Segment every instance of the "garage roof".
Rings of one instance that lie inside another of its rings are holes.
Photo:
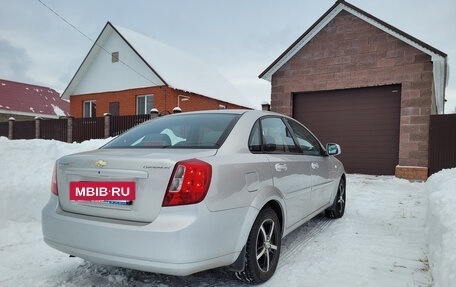
[[[444,103],[444,93],[447,82],[448,73],[447,72],[447,55],[441,51],[392,26],[364,11],[343,0],[339,0],[324,14],[288,48],[268,67],[258,77],[271,82],[272,75],[278,70],[287,62],[299,51],[316,35],[335,17],[343,10],[348,12],[374,26],[425,53],[431,56],[433,64],[435,96],[437,105],[438,113],[443,113]]]

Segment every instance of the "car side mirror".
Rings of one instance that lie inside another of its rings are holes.
[[[330,155],[336,156],[341,154],[341,148],[338,144],[334,143],[327,143],[326,148],[327,154]]]

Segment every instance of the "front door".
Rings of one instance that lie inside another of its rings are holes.
[[[312,160],[311,165],[312,190],[311,193],[311,202],[315,209],[318,209],[330,203],[332,190],[332,185],[333,181],[329,175],[330,165],[331,163],[328,157],[315,156]]]
[[[330,202],[331,192],[332,192],[331,187],[332,180],[329,175],[330,165],[329,167],[330,161],[320,143],[311,132],[297,122],[288,119],[288,123],[292,130],[303,153],[306,158],[306,162],[310,165],[311,177],[311,211],[314,212]]]

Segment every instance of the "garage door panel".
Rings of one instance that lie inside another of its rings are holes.
[[[347,115],[321,111],[319,114],[308,113],[304,115],[294,115],[298,118],[303,118],[307,119],[304,123],[309,129],[328,130],[340,129],[344,131],[350,131],[354,129],[361,130],[390,130],[393,125],[400,127],[397,118],[391,117],[391,113],[382,115],[369,113],[359,113],[355,115]],[[348,114],[356,111],[347,111]],[[310,119],[315,119],[314,122],[308,120]],[[329,119],[322,116],[322,115],[326,115]],[[343,121],[338,121],[343,118]]]
[[[372,112],[372,106],[377,106],[376,113],[377,114],[382,114],[386,113],[388,114],[390,113],[390,109],[395,108],[397,108],[393,105],[388,105],[378,106],[377,103],[367,103],[362,106],[361,105],[357,105],[357,112],[360,113],[368,113]],[[347,104],[346,101],[344,101],[337,103],[338,102],[332,103],[329,104],[331,105],[325,105],[325,106],[318,109],[319,112],[323,112],[340,113],[344,113],[348,111],[352,111],[354,109],[353,108],[349,106],[338,108],[334,108],[335,105],[342,105]],[[317,112],[306,111],[308,112],[317,114]],[[307,106],[310,108],[313,106],[309,105]]]
[[[339,157],[343,162],[348,172],[372,174],[394,174],[398,162],[399,144],[400,107],[400,85],[387,86],[342,90],[294,94],[293,116],[311,130],[325,144],[329,142],[338,142],[342,148],[342,153]]]
[[[321,122],[326,125],[330,123],[337,125],[341,125],[341,123],[336,121],[335,119],[342,117],[344,118],[344,127],[345,123],[358,124],[361,119],[375,125],[384,126],[384,123],[378,123],[377,120],[392,122],[396,120],[395,118],[391,118],[391,111],[395,108],[391,108],[379,110],[363,110],[355,109],[353,108],[342,111],[321,110],[319,108],[317,112],[306,112],[306,115],[300,115],[302,116],[314,118],[319,118]],[[325,118],[321,115],[330,115],[330,118]],[[317,107],[304,107],[307,109],[312,109]],[[295,114],[295,116],[300,116],[299,114]]]
[[[390,130],[382,129],[376,129],[374,128],[370,129],[366,129],[361,126],[353,126],[349,129],[334,131],[334,129],[330,129],[320,130],[317,125],[313,127],[308,127],[312,130],[316,130],[315,135],[319,138],[343,138],[347,137],[351,138],[356,137],[359,142],[376,142],[380,141],[385,144],[386,144],[392,141],[387,141],[381,140],[381,138],[392,137],[396,135],[396,133],[394,133]],[[354,140],[354,145],[356,142]],[[393,141],[397,142],[398,140]]]

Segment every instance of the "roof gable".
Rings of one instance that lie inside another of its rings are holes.
[[[62,96],[68,98],[78,90],[78,86],[93,78],[99,78],[103,81],[101,74],[106,68],[98,68],[98,72],[94,70],[96,59],[99,53],[104,53],[111,57],[113,46],[108,47],[110,39],[114,34],[122,39],[124,45],[129,47],[128,52],[136,55],[145,68],[138,72],[138,64],[133,64],[133,59],[126,59],[120,53],[121,68],[128,70],[136,79],[127,80],[122,76],[116,83],[125,85],[124,89],[133,88],[128,86],[140,87],[166,85],[172,88],[190,92],[241,106],[252,108],[252,103],[238,91],[222,76],[212,68],[186,53],[123,27],[117,26],[108,22]],[[89,86],[83,91],[88,94]],[[111,90],[120,90],[113,87]],[[142,77],[142,82],[137,80]],[[91,73],[91,77],[86,76]]]
[[[69,103],[61,99],[58,92],[53,89],[45,87],[0,79],[0,113],[13,114],[29,116],[39,116],[53,118],[57,118],[61,116],[69,116]]]
[[[342,11],[346,11],[355,16],[385,32],[402,41],[431,56],[433,63],[435,97],[437,105],[438,113],[442,113],[444,104],[444,92],[447,81],[447,56],[446,54],[394,27],[356,7],[343,0],[339,0],[324,14],[303,34],[289,47],[270,65],[258,76],[261,78],[271,82],[272,75],[282,67],[286,63],[311,40],[332,20]]]
[[[69,99],[71,95],[96,93],[109,91],[124,90],[141,87],[158,86],[166,85],[166,82],[144,61],[121,35],[117,31],[109,22],[105,26],[93,45],[62,95],[63,98]],[[112,62],[112,52],[119,52],[119,61],[115,63]]]

